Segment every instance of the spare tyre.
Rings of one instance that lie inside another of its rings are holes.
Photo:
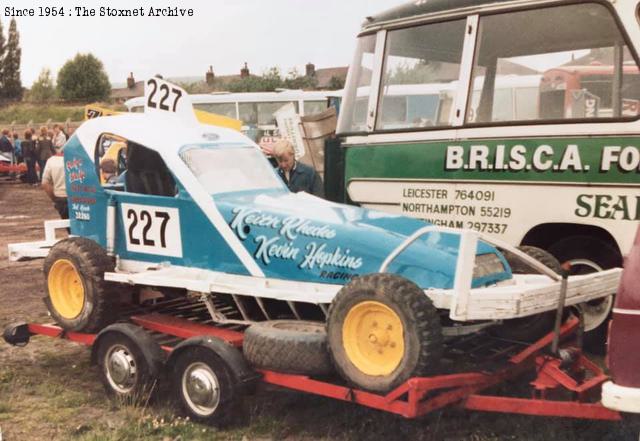
[[[45,286],[47,295],[45,302],[53,318],[63,329],[78,332],[96,332],[113,322],[116,317],[117,293],[114,289],[114,285],[104,280],[104,273],[114,270],[115,263],[113,259],[107,255],[104,249],[94,241],[79,237],[72,237],[58,242],[52,247],[44,262]]]
[[[362,389],[378,392],[388,392],[412,377],[424,376],[437,371],[443,348],[443,338],[439,314],[431,300],[422,289],[409,280],[394,274],[378,273],[355,278],[341,289],[331,304],[327,326],[328,339],[331,356],[337,371],[345,380]]]
[[[245,331],[243,345],[243,352],[246,358],[254,367],[288,373],[311,375],[323,375],[330,374],[333,370],[327,349],[327,341],[324,323],[320,322],[295,320],[273,320],[253,324]]]

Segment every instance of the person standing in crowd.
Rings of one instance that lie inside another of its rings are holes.
[[[303,191],[320,197],[324,196],[323,184],[321,178],[313,168],[305,164],[296,161],[293,145],[287,139],[281,139],[273,145],[273,150],[278,166],[278,173],[288,187],[290,191],[295,192]]]
[[[26,181],[28,184],[37,185],[38,178],[36,172],[36,166],[37,158],[35,144],[32,138],[32,133],[28,128],[24,134],[24,139],[21,144],[22,155],[26,164],[27,168]]]
[[[13,143],[15,156],[16,160],[16,164],[19,164],[23,162],[24,156],[22,152],[21,143],[21,141],[17,132],[14,132],[12,135],[13,139]]]
[[[64,160],[62,148],[55,148],[55,155],[49,158],[46,163],[42,178],[42,187],[45,192],[53,202],[56,209],[62,219],[68,219],[68,206],[66,189]]]
[[[0,137],[0,152],[7,153],[11,154],[12,164],[14,161],[14,151],[13,146],[9,137],[9,133],[10,133],[8,129],[4,129],[2,130],[2,134]]]
[[[67,138],[60,125],[56,123],[53,127],[53,133],[52,142],[54,149],[57,148],[63,148],[67,140]]]
[[[48,130],[46,126],[42,126],[40,129],[40,135],[36,141],[36,149],[37,163],[39,167],[39,181],[42,181],[44,168],[47,161],[53,154],[53,150],[52,143],[51,139],[48,134]]]

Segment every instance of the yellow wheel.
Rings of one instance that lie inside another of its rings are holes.
[[[359,370],[368,375],[389,375],[399,366],[404,355],[404,333],[401,319],[393,310],[384,304],[376,301],[366,301],[357,304],[349,310],[344,321],[342,337],[345,351],[349,359]]]
[[[73,319],[80,315],[85,301],[85,291],[82,279],[76,266],[69,259],[60,259],[55,261],[50,270],[47,279],[49,294],[53,306],[61,316],[67,319]]]
[[[423,290],[407,279],[391,274],[372,274],[355,278],[341,289],[332,302],[327,323],[327,335],[329,351],[336,370],[345,380],[359,388],[379,392],[386,392],[397,387],[410,378],[428,375],[436,371],[442,352],[442,335],[440,318],[436,309]]]
[[[109,324],[115,319],[117,294],[109,283],[104,280],[104,272],[114,271],[114,262],[97,243],[85,238],[73,237],[58,242],[52,247],[44,263],[45,285],[47,293],[46,301],[50,314],[63,329],[78,332],[96,332]]]

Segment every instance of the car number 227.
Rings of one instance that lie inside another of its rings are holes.
[[[121,213],[126,241],[126,251],[167,256],[182,257],[182,245],[180,231],[179,209],[173,208],[123,203],[121,207]]]
[[[149,89],[146,98],[147,107],[152,108],[157,108],[164,111],[176,112],[177,106],[183,94],[181,89],[174,87],[168,83],[153,78],[146,81],[146,85]]]

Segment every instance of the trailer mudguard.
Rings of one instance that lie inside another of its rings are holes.
[[[249,365],[240,350],[218,338],[210,336],[199,336],[192,337],[182,342],[173,349],[167,362],[167,370],[170,371],[178,357],[183,351],[189,348],[198,346],[206,348],[212,351],[226,363],[239,386],[245,389],[250,388],[261,377]]]

